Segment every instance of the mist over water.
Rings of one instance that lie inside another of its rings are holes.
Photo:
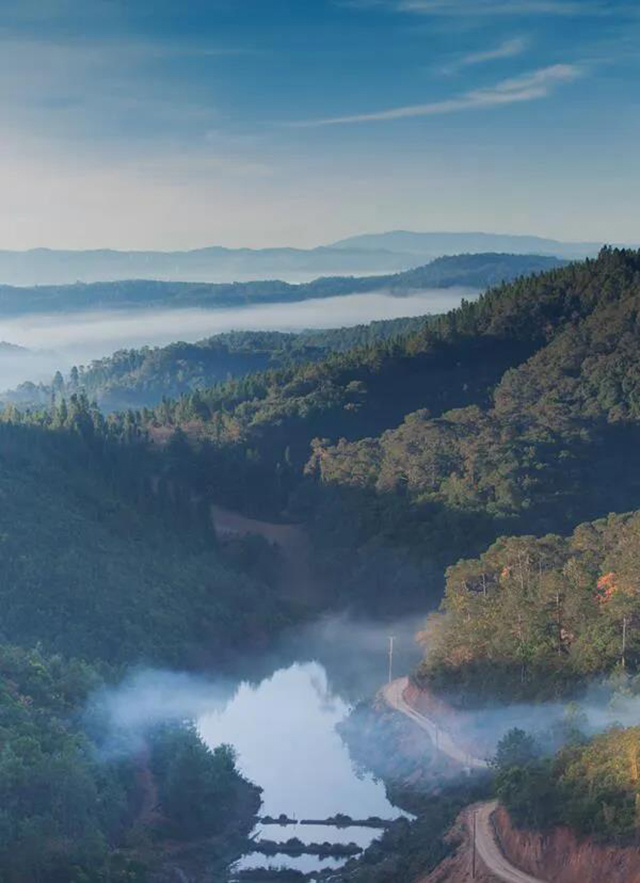
[[[266,760],[270,751],[279,751],[290,733],[289,760],[293,765],[309,756],[309,745],[317,745],[359,701],[373,697],[389,676],[389,637],[394,636],[393,678],[413,672],[422,654],[414,639],[422,618],[414,616],[394,621],[359,620],[346,614],[323,616],[317,621],[282,636],[270,653],[237,661],[230,670],[197,674],[158,669],[142,669],[132,672],[118,686],[102,689],[92,697],[87,714],[100,723],[101,747],[105,757],[139,752],[150,729],[161,722],[197,720],[203,735],[211,746],[230,741],[251,757],[246,773],[261,785],[260,764],[265,763],[264,779],[276,784],[279,778]],[[441,724],[457,739],[474,746],[479,756],[492,756],[499,740],[515,726],[544,738],[555,728],[560,739],[565,725],[572,722],[591,735],[617,724],[628,726],[640,723],[640,698],[610,682],[597,682],[575,701],[523,703],[456,712]],[[325,770],[322,777],[333,775],[319,757],[318,768]],[[287,811],[270,805],[266,812]],[[341,811],[319,806],[317,812]]]
[[[399,671],[405,671],[410,659],[415,661],[417,649],[413,639],[415,620],[381,623],[357,621],[345,616],[327,616],[282,638],[272,652],[262,657],[240,660],[233,672],[196,674],[146,669],[133,672],[119,686],[100,690],[90,701],[86,716],[91,730],[99,733],[102,759],[137,755],[144,749],[147,735],[158,723],[194,721],[205,743],[212,748],[227,742],[237,750],[239,770],[263,789],[261,814],[276,816],[283,812],[295,819],[323,819],[341,812],[359,820],[375,815],[390,820],[405,814],[389,802],[383,783],[355,766],[336,726],[348,716],[357,701],[372,695],[388,677],[388,635],[397,637]],[[254,833],[264,839],[282,841],[294,836],[305,842],[354,842],[364,848],[381,832],[376,829],[353,825],[343,829],[314,825],[287,827],[259,825]],[[271,863],[307,871],[340,866],[345,860],[279,855],[270,860],[259,854],[247,854],[237,868],[261,867]]]
[[[445,312],[459,305],[462,298],[476,299],[478,290],[459,287],[418,291],[401,297],[386,293],[358,294],[288,303],[257,305],[227,309],[171,309],[91,311],[50,315],[36,314],[0,319],[0,339],[30,349],[30,353],[0,359],[0,389],[11,388],[26,380],[48,382],[57,370],[68,371],[73,364],[87,364],[119,349],[146,346],[162,346],[177,341],[194,342],[215,334],[235,330],[265,330],[298,331],[306,329],[331,328],[367,323],[371,321]]]
[[[421,620],[414,616],[397,621],[362,621],[345,614],[326,616],[281,638],[270,653],[237,661],[232,671],[195,674],[152,669],[134,671],[119,686],[103,689],[93,696],[86,713],[90,729],[101,734],[101,757],[135,756],[144,748],[148,732],[159,723],[193,721],[207,745],[232,744],[237,752],[240,771],[263,789],[262,815],[285,815],[298,819],[322,819],[340,812],[361,819],[374,815],[390,820],[403,814],[388,798],[383,783],[366,771],[368,758],[359,751],[356,765],[337,728],[360,700],[373,697],[389,676],[389,637],[394,636],[394,678],[414,670],[421,654],[414,637]],[[546,750],[560,747],[573,725],[589,736],[618,723],[628,725],[640,723],[640,697],[630,695],[616,683],[595,684],[578,702],[531,703],[463,712],[439,719],[443,730],[448,730],[454,741],[476,756],[491,758],[500,739],[514,726],[532,733]],[[262,839],[282,841],[294,836],[305,842],[354,842],[364,848],[380,833],[374,829],[354,826],[342,829],[313,825],[282,828],[259,824],[253,834]],[[342,865],[342,859],[322,861],[312,855],[292,858],[281,853],[272,859],[250,852],[237,863],[237,869],[276,865],[310,871]],[[437,775],[438,755],[425,734],[424,751]],[[442,771],[451,775],[450,763],[444,756]],[[349,726],[359,726],[359,715],[354,715]],[[361,743],[367,744],[366,728]]]
[[[345,614],[320,617],[317,621],[283,634],[272,650],[260,656],[241,658],[223,672],[208,671],[197,674],[160,669],[143,668],[132,671],[120,684],[103,688],[93,695],[87,709],[88,717],[99,720],[101,749],[106,756],[139,752],[148,731],[159,723],[199,719],[208,714],[221,714],[245,690],[251,691],[275,678],[277,673],[302,667],[306,673],[302,678],[323,707],[328,708],[337,702],[342,710],[374,694],[388,677],[388,635],[395,635],[395,665],[400,675],[416,664],[419,658],[419,649],[413,638],[419,623],[417,616],[389,622],[358,621]],[[209,737],[214,743],[216,735],[209,726]],[[295,678],[291,684],[305,690]],[[221,728],[219,742],[224,740],[224,732]]]
[[[255,685],[243,683],[225,709],[209,711],[198,719],[198,727],[207,744],[231,743],[237,748],[243,772],[264,788],[264,812],[273,816],[284,812],[293,817],[322,819],[339,812],[365,818],[371,815],[396,816],[386,798],[382,784],[369,777],[355,777],[348,752],[334,726],[349,714],[350,705],[330,689],[326,670],[319,662],[293,663]]]

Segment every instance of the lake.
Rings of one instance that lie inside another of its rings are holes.
[[[335,726],[349,714],[350,706],[330,689],[325,668],[318,662],[303,662],[280,669],[257,684],[242,683],[226,707],[201,715],[197,724],[203,738],[212,748],[223,742],[233,744],[238,753],[240,769],[249,779],[263,788],[262,815],[278,816],[283,812],[290,818],[323,819],[340,812],[361,820],[372,815],[391,820],[403,814],[388,801],[383,784],[370,775],[356,772],[346,747]],[[264,839],[282,841],[294,836],[305,842],[354,842],[365,848],[381,831],[360,827],[341,829],[325,826],[259,826],[254,833]],[[284,866],[308,872],[326,867],[339,867],[344,861],[339,859],[322,860],[313,856],[289,857],[281,854],[268,859],[259,854],[249,854],[235,866],[239,869],[268,866]]]

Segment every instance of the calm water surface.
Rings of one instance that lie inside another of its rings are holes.
[[[257,685],[243,683],[225,708],[202,715],[197,723],[202,736],[211,748],[225,742],[234,745],[238,753],[240,770],[251,780],[263,788],[262,815],[278,816],[282,813],[297,819],[322,819],[342,812],[356,819],[377,816],[391,820],[403,814],[387,800],[384,786],[370,775],[357,773],[335,726],[349,714],[350,706],[330,691],[324,666],[316,662],[306,662],[280,669]],[[358,827],[343,829],[325,826],[259,826],[254,833],[264,839],[283,841],[295,836],[304,842],[354,842],[364,847],[380,834],[379,830]],[[267,859],[257,853],[244,857],[236,867],[286,866],[304,871],[340,866],[343,860],[322,860],[313,856],[292,858],[282,855]]]

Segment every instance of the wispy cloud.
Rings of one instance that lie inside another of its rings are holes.
[[[500,60],[515,57],[523,53],[527,46],[527,40],[521,37],[516,37],[505,41],[495,48],[470,53],[443,67],[442,70],[445,73],[452,73],[461,69],[468,67]]]
[[[415,117],[444,114],[462,111],[506,105],[545,98],[559,85],[576,80],[582,75],[583,71],[579,66],[570,64],[556,64],[516,77],[505,79],[490,87],[468,91],[452,98],[428,103],[404,106],[373,112],[306,121],[290,124],[296,127],[313,127],[386,121]]]
[[[394,0],[393,5],[400,11],[436,16],[491,16],[506,15],[510,16],[527,15],[568,15],[601,13],[606,11],[606,5],[596,0]]]

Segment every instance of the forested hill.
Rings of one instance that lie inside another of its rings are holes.
[[[75,721],[96,673],[49,653],[95,661],[107,674],[134,661],[187,666],[260,646],[304,611],[277,596],[277,552],[258,538],[218,542],[210,527],[210,502],[303,523],[312,535],[320,606],[400,614],[404,608],[426,611],[441,601],[446,566],[450,566],[443,610],[430,624],[429,648],[422,674],[464,703],[475,697],[538,699],[571,691],[593,675],[640,671],[640,515],[640,487],[640,252],[604,249],[598,258],[503,284],[448,314],[385,339],[359,339],[359,345],[318,359],[265,370],[161,402],[158,406],[103,415],[82,390],[61,389],[52,408],[21,410],[9,405],[0,416],[0,654],[2,734],[9,746],[0,763],[8,825],[3,848],[17,879],[44,880],[52,864],[61,871],[51,880],[79,879],[95,859],[75,853],[73,831],[96,831],[105,861],[123,841],[136,817],[136,773],[129,767],[96,774],[91,745]],[[604,758],[626,741],[622,735],[559,757],[552,768],[533,762],[499,769],[505,800],[520,793],[535,808],[544,792],[560,817],[579,813],[586,831],[604,815],[607,832],[626,838],[635,829],[625,808],[636,806],[637,781],[610,774]],[[184,804],[184,757],[200,768],[201,750],[187,733],[184,749],[170,751],[172,775],[158,781],[163,808]],[[204,781],[230,783],[237,775],[230,757],[218,755]],[[219,814],[221,788],[198,799]],[[162,745],[156,769],[168,770]],[[55,781],[55,800],[40,782]],[[114,880],[137,879],[126,870]]]
[[[150,347],[122,350],[109,357],[93,361],[90,365],[74,367],[66,378],[58,373],[51,384],[25,382],[16,389],[0,394],[0,401],[25,407],[49,406],[53,398],[59,400],[82,390],[105,411],[154,406],[164,398],[171,398],[239,376],[260,370],[319,360],[334,352],[343,352],[355,346],[366,346],[415,331],[422,327],[432,317],[418,317],[378,321],[364,325],[328,330],[315,330],[296,333],[245,331],[219,334],[193,344],[181,342],[164,347]]]
[[[253,304],[282,303],[368,292],[389,291],[400,296],[417,289],[446,288],[454,286],[482,288],[529,273],[560,266],[564,263],[557,258],[533,255],[473,254],[439,258],[423,267],[391,275],[363,277],[323,277],[304,284],[290,284],[279,280],[227,283],[191,282],[171,282],[140,280],[18,287],[0,285],[0,315],[10,316],[28,313],[48,313],[78,311],[88,309],[124,309],[162,307],[233,307]]]
[[[426,382],[423,408],[406,416],[401,425],[372,438],[316,444],[308,470],[324,493],[323,522],[330,525],[335,539],[344,538],[343,554],[349,559],[349,541],[364,549],[381,541],[408,547],[426,557],[450,563],[473,551],[480,551],[500,533],[567,531],[585,520],[637,508],[640,498],[638,455],[640,436],[640,253],[605,249],[598,259],[491,291],[477,303],[466,305],[445,319],[438,344],[460,354],[449,374],[449,386],[454,387],[465,365],[470,373],[480,340],[493,354],[509,340],[513,364],[475,403],[451,410],[434,408]],[[373,505],[379,514],[374,525],[358,512]],[[361,552],[356,558],[364,566],[367,557]]]
[[[144,419],[150,428],[191,423],[190,432],[224,446],[228,441],[242,439],[270,463],[289,447],[294,463],[302,467],[309,458],[309,444],[314,436],[355,439],[396,426],[405,415],[420,409],[419,419],[426,420],[425,407],[435,417],[461,405],[492,405],[494,388],[500,379],[501,409],[507,409],[506,392],[513,381],[504,371],[521,364],[566,332],[570,336],[577,325],[609,302],[620,305],[634,289],[635,253],[604,252],[600,259],[524,279],[493,289],[475,303],[464,302],[460,308],[433,320],[414,333],[336,354],[316,363],[263,372],[192,394],[172,402],[165,402]]]
[[[502,285],[408,336],[341,353],[319,362],[264,372],[192,394],[126,419],[160,445],[180,426],[195,443],[172,461],[175,472],[205,488],[213,498],[249,512],[291,513],[308,520],[316,532],[316,547],[327,575],[344,596],[383,599],[390,590],[396,604],[408,595],[440,594],[442,565],[479,552],[500,533],[570,529],[581,521],[636,507],[640,494],[635,471],[640,412],[637,394],[640,291],[640,254],[628,251],[604,250],[597,259]]]
[[[327,582],[341,597],[367,605],[421,603],[441,595],[443,566],[481,551],[501,533],[568,531],[582,521],[639,507],[640,483],[636,466],[640,426],[639,367],[640,253],[606,248],[598,258],[504,284],[409,334],[334,354],[327,359],[254,374],[161,403],[156,408],[112,416],[105,424],[113,438],[149,440],[156,452],[168,451],[161,466],[166,478],[248,513],[303,518],[315,532],[315,546]],[[3,420],[32,423],[45,429],[68,424],[63,402],[51,413],[19,415],[8,407]]]
[[[477,559],[462,560],[448,570],[445,596],[440,613],[432,615],[424,635],[427,654],[419,675],[458,702],[478,704],[498,698],[507,701],[555,698],[615,670],[636,672],[640,664],[640,512],[580,524],[568,538],[557,535],[502,537]]]
[[[119,665],[126,663],[164,663],[185,667],[214,657],[219,661],[254,642],[261,646],[286,622],[290,612],[279,600],[270,576],[274,564],[272,551],[261,543],[245,549],[242,543],[220,548],[215,541],[207,505],[202,505],[155,473],[143,446],[115,444],[100,414],[75,397],[60,409],[59,419],[47,429],[7,422],[0,423],[0,603],[3,612],[0,624],[0,640],[28,646],[37,645],[73,657]]]

